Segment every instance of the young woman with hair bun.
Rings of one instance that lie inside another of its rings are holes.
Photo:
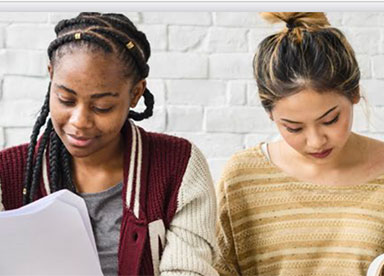
[[[148,61],[150,54],[150,45],[144,33],[140,32],[128,18],[121,14],[80,13],[77,17],[60,21],[55,27],[56,37],[48,47],[50,82],[44,103],[33,129],[29,143],[0,151],[0,211],[15,209],[61,189],[69,189],[84,198],[91,220],[102,270],[105,275],[217,275],[212,265],[216,211],[215,194],[207,163],[200,151],[187,140],[167,135],[147,132],[133,123],[152,116],[154,98],[145,85],[149,70]],[[143,95],[146,108],[144,112],[138,113],[132,110]]]
[[[253,148],[244,150],[234,155],[227,164],[219,183],[219,221],[217,229],[219,252],[215,265],[221,275],[365,275],[370,262],[384,250],[384,143],[352,132],[353,108],[360,100],[360,71],[352,48],[340,30],[331,26],[323,13],[295,12],[279,13],[262,13],[269,22],[285,22],[286,26],[279,32],[266,37],[260,44],[254,59],[254,72],[262,105],[279,130],[282,139],[271,142],[264,142]]]

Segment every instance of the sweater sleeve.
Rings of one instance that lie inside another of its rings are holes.
[[[219,217],[218,222],[216,229],[216,233],[218,245],[218,253],[215,259],[215,267],[220,275],[229,275],[227,276],[241,275],[240,270],[238,265],[236,252],[233,238],[232,227],[230,219],[228,207],[228,203],[225,191],[225,181],[223,177],[219,182],[218,193],[218,213]]]
[[[192,144],[191,155],[180,188],[178,196],[178,206],[174,217],[166,234],[166,243],[160,263],[160,272],[161,276],[213,275],[218,275],[212,265],[214,252],[216,248],[215,241],[214,231],[216,220],[216,202],[215,193],[207,162],[200,151]]]
[[[24,144],[17,146],[8,148],[0,151],[0,210],[9,210],[18,208],[22,206],[23,200],[23,196],[22,192],[23,188],[24,175],[28,144]]]
[[[4,206],[2,202],[3,202],[2,199],[2,191],[1,178],[0,180],[0,211],[3,211],[4,210]]]

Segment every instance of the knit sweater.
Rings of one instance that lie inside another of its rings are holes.
[[[126,124],[123,130],[126,148],[124,159],[124,173],[122,198],[123,210],[123,216],[121,224],[118,258],[119,264],[119,275],[217,275],[211,264],[215,243],[214,230],[216,210],[215,194],[207,163],[200,151],[189,142],[183,139],[165,135],[146,132],[131,122]],[[0,209],[10,210],[22,206],[22,190],[27,149],[27,144],[0,151]],[[39,198],[50,193],[48,153],[46,150]]]
[[[215,265],[221,275],[299,275],[312,276],[343,275],[347,276],[358,275],[365,275],[370,262],[378,255],[384,252],[384,176],[360,185],[347,185],[340,187],[326,186],[303,182],[289,176],[269,161],[259,146],[235,154],[226,165],[218,187],[219,219],[217,230],[219,253]]]

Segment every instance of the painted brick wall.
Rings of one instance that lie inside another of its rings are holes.
[[[259,42],[266,36],[281,28],[281,24],[272,26],[266,23],[254,12],[150,12],[138,13],[127,12],[126,14],[148,37],[152,47],[150,62],[151,69],[148,85],[156,98],[156,107],[154,117],[138,124],[149,130],[168,133],[188,138],[200,147],[208,159],[214,177],[217,181],[224,164],[231,154],[245,147],[249,147],[276,135],[276,130],[259,103],[256,86],[252,74],[252,58]],[[28,141],[32,126],[43,100],[48,84],[46,47],[54,37],[53,27],[60,19],[74,16],[77,13],[14,13],[0,12],[0,147],[3,148]],[[331,24],[341,29],[346,35],[355,50],[362,72],[362,90],[369,105],[360,104],[356,108],[354,131],[384,140],[384,13],[364,13],[328,13]]]

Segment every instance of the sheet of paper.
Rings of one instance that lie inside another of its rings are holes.
[[[382,270],[383,272],[384,262],[384,254],[380,254],[382,255],[377,256],[371,263],[369,267],[366,275],[369,276],[378,276],[382,275],[381,272]]]
[[[0,212],[0,275],[15,275],[87,275],[102,275],[93,234],[86,207],[83,199],[66,190],[62,190],[16,210]]]

